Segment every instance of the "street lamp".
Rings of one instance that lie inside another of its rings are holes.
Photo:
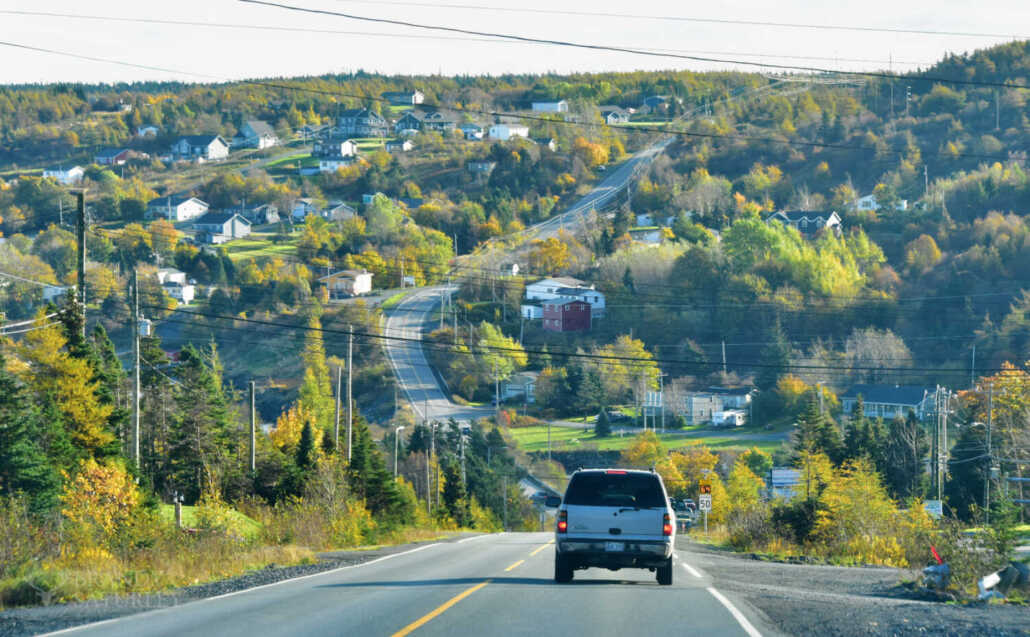
[[[398,452],[399,438],[400,432],[406,427],[402,426],[398,426],[395,430],[395,444],[394,467],[394,477],[396,478],[398,474]]]

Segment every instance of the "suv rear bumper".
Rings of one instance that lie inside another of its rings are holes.
[[[672,540],[622,540],[614,537],[605,539],[587,539],[561,538],[556,541],[556,552],[569,560],[573,568],[594,566],[612,568],[630,567],[641,568],[659,567],[665,564],[672,555]],[[606,542],[620,542],[625,549],[621,551],[605,551]]]

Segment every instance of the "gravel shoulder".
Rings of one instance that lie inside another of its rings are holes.
[[[769,562],[699,544],[680,537],[677,545],[691,565],[708,574],[719,590],[747,604],[770,625],[787,635],[849,636],[884,635],[1013,636],[1030,634],[1030,608],[1011,605],[961,605],[912,599],[899,585],[903,579],[914,579],[913,572],[881,567],[843,567]]]
[[[82,602],[74,602],[41,607],[17,608],[0,612],[0,637],[19,637],[56,631],[80,625],[183,604],[334,569],[363,563],[431,543],[452,542],[477,534],[463,533],[436,540],[364,550],[347,550],[318,553],[318,561],[312,564],[283,567],[271,566],[231,578],[157,593],[121,595]]]

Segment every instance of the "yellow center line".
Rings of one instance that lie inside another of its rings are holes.
[[[532,551],[530,554],[531,557],[534,556],[541,551],[554,543],[554,540],[550,540],[545,544]]]
[[[440,615],[459,602],[473,593],[483,588],[489,584],[492,580],[487,580],[466,590],[454,597],[424,616],[393,634],[392,637],[405,637],[430,621]]]
[[[505,572],[508,572],[512,570],[525,562],[525,560],[519,560],[505,569]]]

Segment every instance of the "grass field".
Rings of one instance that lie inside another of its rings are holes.
[[[233,510],[230,514],[233,519],[238,523],[238,527],[243,534],[248,537],[255,537],[260,533],[261,525],[250,517]],[[183,506],[182,511],[183,525],[186,527],[194,527],[196,524],[196,506]],[[174,521],[174,505],[170,504],[160,504],[160,514],[165,520]]]
[[[385,138],[374,137],[372,138],[356,138],[352,140],[356,142],[359,152],[365,152],[378,150],[384,147],[386,140]]]
[[[551,450],[576,450],[588,445],[596,445],[599,450],[624,450],[633,443],[634,435],[627,433],[624,437],[614,436],[603,438],[596,438],[592,430],[551,426]],[[781,445],[776,441],[755,441],[714,433],[710,436],[690,437],[667,433],[658,436],[667,449],[675,449],[702,443],[714,449],[744,449],[755,447],[771,452]],[[545,451],[547,447],[547,426],[529,426],[509,429],[521,449],[527,452],[536,451]]]
[[[389,310],[397,306],[409,293],[407,290],[402,292],[399,292],[391,296],[380,305],[380,308],[384,310]]]
[[[285,257],[296,255],[296,247],[291,243],[281,243],[277,244],[267,240],[239,239],[227,243],[225,247],[230,258],[236,260],[251,258],[274,257],[280,256]]]

